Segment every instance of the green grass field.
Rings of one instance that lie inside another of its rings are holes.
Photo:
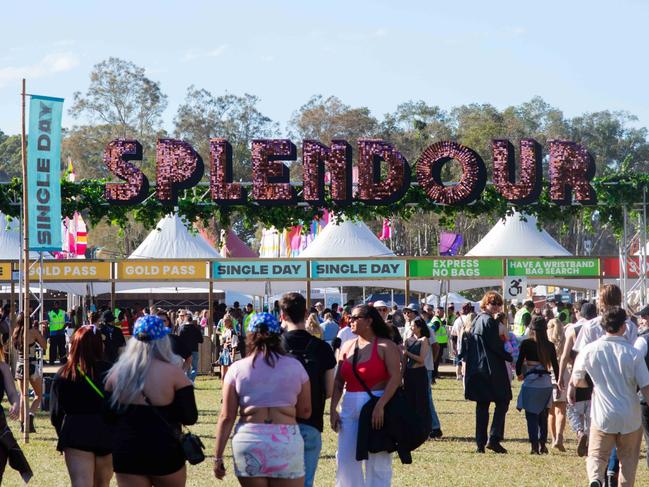
[[[498,455],[488,452],[483,455],[475,455],[473,442],[474,426],[473,403],[464,402],[461,383],[449,378],[437,382],[433,394],[445,436],[443,440],[429,441],[414,453],[413,465],[401,465],[395,454],[393,485],[418,487],[435,486],[494,486],[503,487],[574,486],[587,485],[584,460],[576,456],[574,434],[567,428],[567,453],[552,452],[546,456],[530,456],[527,442],[524,415],[511,406],[506,425],[506,439],[503,443],[510,453],[506,455]],[[222,484],[214,478],[211,470],[214,441],[214,431],[220,407],[220,380],[205,377],[197,379],[197,394],[199,409],[199,422],[191,429],[202,437],[210,457],[201,465],[188,467],[188,487],[215,485],[232,486],[239,485],[234,476],[229,448],[226,452],[228,474]],[[29,485],[54,487],[70,485],[62,456],[55,450],[56,436],[46,414],[39,413],[36,424],[38,432],[30,437],[30,444],[22,445],[36,475]],[[335,467],[336,435],[328,428],[324,434],[321,458],[317,474],[317,486],[334,486]],[[643,445],[636,486],[649,486],[649,470],[646,466],[646,449]],[[2,485],[11,486],[23,485],[19,475],[8,467]],[[11,422],[11,427],[16,435],[19,431],[17,422]],[[516,384],[515,396],[519,392]]]

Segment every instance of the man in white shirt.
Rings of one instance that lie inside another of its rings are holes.
[[[579,352],[588,344],[596,340],[604,335],[604,330],[601,324],[601,315],[583,325],[578,335],[573,348],[574,352]],[[622,305],[622,294],[619,287],[613,284],[609,284],[601,287],[599,291],[598,300],[598,306],[601,312],[613,307],[618,307]],[[637,338],[637,327],[631,320],[627,319],[624,335],[630,344],[634,344]]]
[[[602,487],[606,468],[611,450],[616,447],[620,465],[620,486],[630,486],[634,483],[639,456],[642,433],[641,409],[635,392],[639,387],[645,399],[649,399],[649,371],[643,359],[633,346],[624,336],[626,326],[626,313],[621,307],[611,307],[605,311],[602,317],[601,324],[605,331],[605,336],[583,347],[576,359],[568,392],[569,403],[575,403],[575,388],[583,384],[587,373],[594,383],[591,412],[591,426],[588,451],[587,470],[591,487]]]

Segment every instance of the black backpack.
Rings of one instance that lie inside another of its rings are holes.
[[[324,372],[318,362],[316,353],[318,344],[318,339],[311,336],[304,349],[289,348],[287,340],[284,340],[284,347],[288,355],[298,360],[304,367],[309,377],[311,388],[312,399],[320,397],[321,400],[325,400]]]

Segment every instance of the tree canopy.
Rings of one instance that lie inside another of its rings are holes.
[[[259,98],[253,94],[211,93],[208,87],[187,87],[185,99],[178,107],[168,132],[191,143],[205,161],[209,160],[209,138],[224,137],[232,143],[235,179],[249,180],[251,139],[287,137],[298,143],[303,139],[316,139],[327,145],[335,138],[347,139],[354,148],[357,138],[381,138],[394,144],[414,167],[420,154],[431,143],[442,140],[455,140],[476,150],[484,160],[491,175],[491,139],[502,138],[510,139],[518,151],[518,139],[532,137],[545,146],[551,139],[566,139],[581,143],[593,154],[597,168],[598,207],[594,208],[570,207],[561,208],[549,202],[546,189],[539,203],[526,209],[530,213],[538,215],[540,222],[562,230],[570,236],[572,249],[577,251],[585,235],[598,235],[607,228],[615,232],[620,230],[622,207],[641,200],[642,189],[649,184],[649,145],[646,128],[637,126],[637,117],[626,112],[610,110],[582,114],[571,118],[538,96],[521,104],[500,109],[490,104],[471,104],[452,107],[441,107],[423,100],[404,100],[393,112],[377,116],[368,107],[347,105],[336,96],[314,95],[293,112],[291,119],[283,126],[262,112]],[[152,198],[136,208],[109,207],[102,199],[105,179],[112,179],[103,164],[103,149],[108,142],[118,137],[138,139],[144,145],[144,160],[140,164],[147,176],[154,179],[156,137],[169,136],[162,122],[168,102],[162,86],[147,75],[144,69],[129,61],[112,57],[93,66],[86,92],[76,91],[69,113],[77,123],[64,131],[62,160],[71,159],[81,180],[78,184],[63,183],[64,212],[82,210],[96,225],[101,219],[132,229],[135,221],[142,223],[142,232],[168,210]],[[417,187],[412,187],[402,200],[388,207],[369,208],[358,203],[337,211],[372,221],[388,216],[399,224],[405,240],[400,244],[406,253],[431,251],[435,238],[427,238],[445,227],[453,227],[462,232],[483,232],[484,226],[512,208],[490,186],[475,204],[459,209],[432,204]],[[289,208],[262,208],[250,203],[245,207],[221,208],[204,197],[204,191],[186,190],[179,203],[180,211],[192,221],[199,219],[206,223],[252,228],[255,222],[283,227],[310,220],[320,210],[304,206]],[[0,133],[0,177],[20,177],[20,136]],[[20,179],[14,179],[0,197],[0,210],[12,215],[18,213],[10,200],[20,194]],[[458,164],[448,164],[443,174],[449,181],[459,176]],[[302,171],[299,159],[291,168],[291,177],[299,182]],[[420,245],[422,227],[427,245]],[[334,209],[329,201],[323,207]]]

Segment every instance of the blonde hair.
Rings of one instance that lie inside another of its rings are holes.
[[[181,367],[183,360],[172,352],[170,341],[168,336],[159,339],[148,342],[141,341],[135,338],[128,340],[124,352],[120,355],[118,360],[108,372],[106,381],[112,380],[113,386],[110,402],[115,408],[122,408],[135,402],[141,395],[150,366],[154,358]]]
[[[230,328],[234,328],[234,320],[232,316],[228,313],[226,313],[223,318],[223,324],[225,328],[229,328],[225,325],[230,324]]]
[[[464,323],[464,327],[463,325],[464,332],[470,332],[471,330],[472,324],[476,317],[476,312],[472,312],[467,315],[462,316]]]
[[[565,332],[563,324],[558,318],[554,318],[549,320],[547,324],[547,333],[548,339],[555,347],[556,352],[558,357],[562,355],[565,344]]]
[[[316,313],[311,313],[308,317],[305,326],[306,331],[313,335],[317,336],[321,335],[321,331],[319,321]]]

